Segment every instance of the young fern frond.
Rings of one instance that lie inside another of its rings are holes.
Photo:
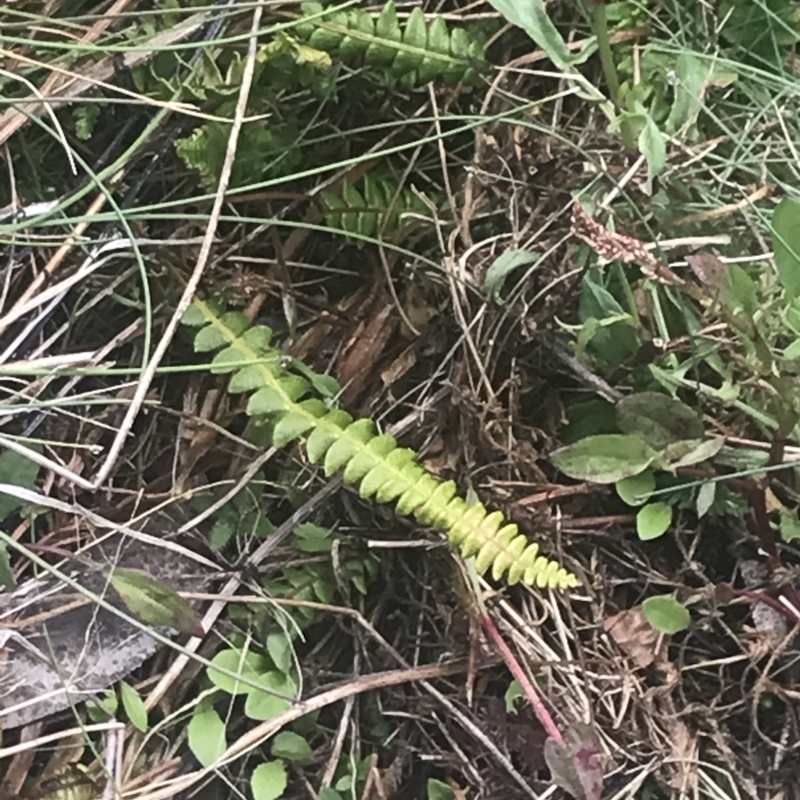
[[[247,415],[268,417],[272,424],[272,444],[278,448],[303,437],[309,461],[323,466],[326,476],[342,473],[343,481],[357,486],[361,496],[383,503],[394,502],[399,515],[413,514],[420,523],[442,532],[464,557],[474,556],[479,573],[491,570],[492,578],[544,588],[569,589],[578,586],[578,579],[554,561],[539,554],[538,544],[529,543],[516,524],[506,522],[500,511],[489,512],[481,503],[470,505],[458,495],[455,481],[439,482],[417,463],[414,451],[400,446],[392,435],[379,434],[370,419],[355,419],[344,410],[329,407],[324,401],[314,396],[309,379],[292,373],[285,367],[291,360],[270,345],[273,332],[264,325],[253,325],[244,313],[234,311],[217,315],[209,305],[197,299],[182,321],[197,330],[193,339],[196,352],[216,352],[210,366],[212,372],[230,374],[228,392],[249,394]]]
[[[413,7],[404,28],[400,26],[394,1],[388,0],[376,18],[360,8],[334,11],[323,17],[324,5],[315,0],[301,4],[303,15],[314,19],[303,19],[294,30],[313,48],[338,55],[345,63],[359,63],[368,68],[385,70],[388,77],[412,85],[419,85],[438,78],[451,85],[461,81],[468,84],[475,83],[479,76],[474,66],[484,64],[484,48],[462,28],[449,29],[443,17],[437,15],[429,24],[419,6]]]

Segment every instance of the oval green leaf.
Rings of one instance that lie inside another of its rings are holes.
[[[148,713],[144,703],[135,688],[123,681],[120,685],[120,692],[123,707],[132,725],[144,734],[148,730]]]
[[[773,212],[772,223],[774,258],[780,278],[786,290],[788,301],[800,295],[800,203],[785,196],[780,202]]]
[[[202,766],[207,767],[214,763],[227,749],[225,733],[225,724],[216,711],[211,707],[203,707],[197,706],[188,727],[188,742],[191,752]]]
[[[660,454],[661,461],[671,470],[675,470],[704,462],[716,456],[723,447],[725,439],[721,436],[705,439],[684,440],[672,443],[663,449]]]
[[[112,586],[122,599],[128,609],[142,621],[149,624],[168,626],[180,632],[203,637],[205,633],[199,619],[189,603],[170,587],[141,570],[117,568],[112,571],[109,579]]]
[[[307,757],[311,752],[311,748],[305,738],[292,731],[282,731],[274,737],[271,747],[271,752],[274,757],[286,760],[300,760]]]
[[[208,677],[214,685],[231,695],[245,694],[257,691],[255,684],[259,681],[264,661],[262,657],[251,651],[244,654],[239,650],[228,648],[217,653],[210,663],[220,669],[209,668],[207,672]],[[237,679],[236,675],[241,676],[241,680]]]
[[[617,427],[625,434],[638,435],[651,446],[659,450],[674,442],[689,439],[701,439],[704,434],[702,419],[694,410],[679,400],[658,392],[644,392],[621,399],[616,406]]]
[[[601,484],[610,484],[638,474],[647,469],[657,457],[657,453],[645,442],[637,436],[611,434],[588,437],[555,452],[551,456],[551,460],[556,467],[569,477]]]
[[[256,767],[251,776],[251,788],[254,800],[276,800],[282,796],[287,786],[287,776],[286,769],[283,763],[279,761],[272,761],[263,763]]]
[[[677,633],[689,627],[691,620],[689,610],[671,595],[658,595],[646,599],[642,604],[642,612],[649,623],[659,632],[670,635]]]
[[[656,483],[654,473],[650,468],[638,474],[618,481],[615,486],[617,492],[620,498],[628,505],[635,507],[640,506],[648,500],[650,496],[656,488]]]
[[[636,518],[637,532],[640,540],[646,541],[658,538],[664,534],[668,529],[672,521],[672,508],[668,505],[662,502],[656,502],[644,506],[638,513]]]

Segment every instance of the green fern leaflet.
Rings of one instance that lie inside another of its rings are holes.
[[[321,464],[327,477],[341,472],[344,482],[357,486],[360,496],[395,505],[398,514],[413,515],[422,524],[444,533],[465,558],[473,555],[480,574],[490,570],[493,578],[542,588],[571,589],[578,585],[577,577],[540,553],[538,545],[528,541],[515,524],[507,522],[500,511],[489,512],[481,503],[470,505],[458,495],[455,481],[440,482],[417,463],[415,451],[399,446],[394,436],[378,433],[372,419],[355,419],[344,410],[333,408],[315,396],[311,381],[286,369],[291,359],[271,346],[272,332],[267,326],[253,325],[244,313],[233,311],[217,314],[208,303],[195,300],[182,321],[195,329],[194,346],[196,352],[215,353],[210,365],[211,372],[230,375],[228,392],[248,394],[247,414],[268,419],[272,425],[272,443],[277,448],[303,438],[310,463]]]

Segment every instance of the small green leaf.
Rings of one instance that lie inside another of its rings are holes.
[[[504,698],[505,706],[507,714],[517,713],[516,705],[518,700],[525,697],[521,684],[515,679],[510,682],[510,683],[505,693]]]
[[[12,589],[15,585],[14,577],[10,562],[10,558],[7,547],[6,542],[0,542],[0,588]]]
[[[263,387],[264,381],[264,375],[261,368],[254,365],[249,365],[240,368],[233,374],[228,383],[228,392],[231,394],[237,394],[249,392]]]
[[[95,699],[90,699],[87,703],[87,711],[91,720],[98,723],[103,722],[115,716],[118,709],[119,703],[116,693],[112,690],[105,690],[97,695]]]
[[[291,642],[287,634],[282,631],[274,631],[268,634],[266,644],[267,651],[275,667],[282,673],[287,674],[291,671],[293,664],[293,652]]]
[[[557,68],[562,71],[569,71],[571,65],[577,61],[578,57],[571,53],[561,35],[548,15],[544,0],[489,0],[490,4],[506,18],[508,22],[523,29],[538,46],[542,49]]]
[[[710,459],[717,455],[724,445],[725,437],[718,436],[707,439],[684,440],[667,445],[659,454],[661,462],[668,466],[671,471],[701,463]]]
[[[296,542],[299,550],[306,553],[312,553],[331,552],[333,544],[331,540],[331,530],[311,523],[304,523],[295,529]]]
[[[229,520],[218,518],[209,535],[209,543],[211,547],[218,550],[223,548],[230,540],[233,535],[234,531],[233,525]]]
[[[503,303],[501,293],[505,279],[511,272],[518,268],[535,262],[541,257],[539,253],[517,249],[510,249],[503,252],[489,267],[484,277],[483,288],[492,299],[499,304]]]
[[[698,518],[702,518],[710,509],[714,502],[716,494],[716,482],[710,481],[701,485],[698,491],[696,503],[696,509]]]
[[[34,489],[40,466],[23,455],[11,450],[6,450],[0,456],[0,482],[28,489]],[[0,520],[22,507],[25,502],[10,494],[0,493]],[[28,442],[27,447],[36,452],[41,452],[41,447],[37,444]]]
[[[638,148],[647,161],[649,179],[653,178],[662,172],[666,163],[667,152],[666,145],[666,139],[656,123],[647,112],[644,116],[644,124],[638,138]]]
[[[780,533],[783,540],[788,543],[800,539],[800,522],[795,514],[782,512],[780,515]]]
[[[250,783],[254,800],[276,800],[282,796],[286,789],[288,780],[286,769],[283,763],[279,761],[270,761],[258,765],[252,773]]]
[[[648,391],[625,397],[616,404],[617,422],[620,430],[625,434],[638,435],[652,447],[659,450],[676,441],[703,438],[704,430],[702,420],[694,410],[679,400],[664,394]]]
[[[613,434],[588,437],[555,452],[551,456],[551,460],[560,471],[575,479],[604,484],[615,483],[625,478],[637,475],[649,467],[657,457],[657,453],[639,437]]]
[[[120,685],[120,692],[123,707],[132,725],[144,734],[148,730],[148,713],[144,703],[135,688],[123,681]]]
[[[427,800],[455,800],[456,795],[454,789],[448,784],[437,779],[429,778],[427,782]]]
[[[219,351],[214,357],[210,365],[210,371],[214,374],[226,374],[242,368],[242,363],[245,359],[242,353],[234,346],[229,346]]]
[[[646,599],[642,604],[642,612],[649,623],[659,632],[670,635],[677,633],[689,627],[691,620],[689,610],[671,595],[658,595]]]
[[[251,321],[243,311],[228,311],[221,315],[219,321],[226,330],[227,335],[226,338],[232,334],[235,339],[251,327]]]
[[[327,450],[324,461],[324,468],[325,474],[329,477],[337,472],[346,465],[356,452],[355,445],[350,441],[344,438],[340,438],[331,445]]]
[[[664,534],[668,529],[672,521],[672,508],[668,505],[662,502],[657,502],[646,505],[637,513],[636,522],[638,536],[642,541],[646,541],[658,538]]]
[[[203,767],[207,767],[214,763],[227,749],[225,726],[224,722],[213,707],[197,706],[188,725],[188,742],[189,748],[194,756]]]
[[[292,704],[291,700],[286,698],[293,697],[296,693],[296,686],[290,676],[277,671],[267,671],[258,676],[257,680],[260,685],[264,686],[266,690],[253,690],[247,697],[245,705],[245,714],[249,719],[262,721],[273,718],[289,708]]]
[[[142,621],[149,624],[168,626],[180,632],[203,637],[205,633],[199,619],[189,603],[170,587],[154,578],[142,570],[115,568],[108,579],[112,586],[122,599],[128,609]]]
[[[194,341],[194,349],[196,353],[210,352],[218,349],[229,342],[223,331],[213,325],[209,325],[200,329],[196,335]]]
[[[800,295],[800,203],[788,197],[784,197],[773,211],[772,222],[774,258],[780,278],[787,292],[787,300],[792,300]]]
[[[796,340],[786,347],[783,354],[785,358],[793,360],[800,359],[800,339],[796,339]]]
[[[241,340],[246,346],[255,351],[260,352],[266,350],[269,346],[271,342],[273,331],[268,326],[260,325],[254,325],[244,331],[241,335]]]
[[[285,410],[287,405],[286,399],[280,393],[270,386],[263,386],[263,378],[259,383],[262,387],[250,397],[247,406],[247,413],[249,416],[260,415],[268,415]]]
[[[199,327],[205,325],[208,321],[200,306],[197,303],[193,302],[186,311],[181,321],[184,324],[191,327]]]
[[[636,475],[617,481],[615,487],[617,492],[621,499],[627,504],[634,507],[639,506],[646,502],[656,487],[656,482],[653,470],[649,469]]]
[[[274,757],[292,761],[302,760],[308,756],[311,752],[311,748],[305,738],[294,732],[290,731],[283,731],[276,735],[272,742],[271,749],[271,753]]]
[[[215,666],[227,672],[218,671],[210,667],[207,672],[208,677],[214,685],[231,695],[247,694],[258,690],[252,684],[258,684],[264,664],[264,659],[252,651],[243,654],[240,650],[230,648],[219,651],[210,662]],[[226,673],[232,673],[236,676],[240,676],[241,680]]]
[[[273,444],[277,449],[285,446],[305,433],[314,426],[315,420],[309,416],[292,413],[287,413],[276,423],[273,432]]]

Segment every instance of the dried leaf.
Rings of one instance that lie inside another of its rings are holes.
[[[640,605],[630,609],[624,610],[604,620],[603,625],[605,630],[617,644],[634,662],[638,668],[645,668],[651,665],[656,659],[660,659],[663,654],[656,650],[660,635],[650,624],[646,619]]]
[[[701,283],[706,286],[713,289],[719,289],[728,271],[727,265],[714,253],[699,253],[686,256],[686,260],[692,271]]]
[[[338,364],[337,377],[343,388],[345,397],[351,403],[357,398],[396,327],[397,319],[393,305],[387,305],[374,313],[368,321],[359,326],[350,339]]]

